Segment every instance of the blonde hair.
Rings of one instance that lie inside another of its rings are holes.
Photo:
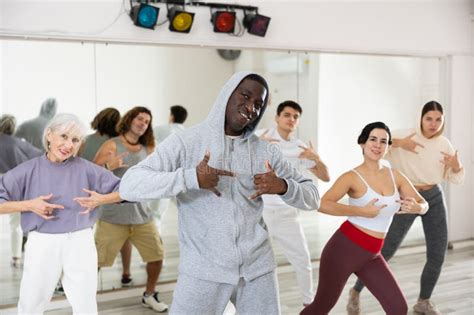
[[[43,147],[46,152],[49,151],[49,142],[47,139],[48,131],[58,133],[64,133],[68,132],[82,140],[86,133],[86,129],[85,125],[81,122],[77,116],[72,114],[58,114],[51,119],[45,128],[43,134],[42,141]]]

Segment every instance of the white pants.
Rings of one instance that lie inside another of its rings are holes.
[[[299,220],[299,210],[291,207],[272,207],[266,206],[263,211],[263,217],[269,231],[270,236],[273,242],[277,242],[281,247],[286,257],[295,270],[298,284],[301,292],[302,298],[304,304],[309,304],[313,301],[314,295],[312,273],[312,267],[310,258],[310,254],[302,226]]]
[[[72,307],[74,314],[97,314],[96,294],[97,290],[97,253],[92,230],[90,228],[70,233],[52,234],[30,232],[25,250],[23,275],[21,282],[18,310],[19,314],[42,314],[50,301],[57,283],[63,273],[61,280],[67,298]]]
[[[21,214],[19,213],[13,213],[9,215],[10,222],[11,244],[12,257],[15,257],[20,258],[21,256],[21,252],[23,237],[23,233],[21,227]]]

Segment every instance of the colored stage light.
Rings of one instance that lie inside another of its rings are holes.
[[[181,10],[176,7],[172,7],[168,12],[169,26],[169,30],[175,32],[185,33],[189,33],[191,29],[193,23],[194,17],[194,13]]]
[[[146,4],[142,3],[133,7],[130,13],[130,16],[136,26],[150,29],[154,29],[155,26],[158,19],[159,8]]]
[[[235,26],[236,14],[235,12],[223,11],[217,11],[212,14],[211,22],[213,23],[214,27],[214,32],[221,33],[233,33],[234,31]]]
[[[264,16],[257,13],[258,14],[249,13],[251,14],[245,14],[245,16],[243,22],[245,28],[247,28],[248,33],[251,34],[259,36],[264,37],[265,35],[271,19],[270,17]]]

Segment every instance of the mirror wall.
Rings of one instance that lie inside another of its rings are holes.
[[[58,112],[70,112],[78,115],[87,125],[100,109],[111,106],[116,107],[123,114],[132,107],[138,105],[146,106],[153,111],[153,125],[167,123],[170,105],[179,104],[188,108],[189,115],[185,125],[190,126],[204,119],[222,85],[237,70],[253,70],[259,72],[268,80],[271,94],[271,103],[261,124],[262,128],[272,127],[277,104],[285,100],[295,100],[303,106],[303,113],[298,135],[305,142],[312,140],[318,152],[330,169],[331,183],[317,183],[322,195],[340,174],[356,165],[363,160],[355,140],[365,123],[377,120],[385,121],[392,129],[409,128],[414,125],[420,105],[431,99],[439,99],[440,87],[439,60],[435,58],[424,58],[251,50],[244,50],[236,60],[224,60],[215,49],[207,48],[173,47],[57,42],[15,41],[0,41],[1,70],[0,113],[14,114],[19,123],[37,116],[42,101],[48,97],[55,97],[58,101]],[[10,267],[10,240],[8,214],[0,217],[0,305],[14,304],[17,300],[21,270]],[[172,281],[176,279],[179,254],[177,239],[177,209],[173,204],[158,222],[165,247],[165,262],[160,281]],[[302,211],[301,216],[313,260],[318,258],[323,246],[344,218]],[[114,267],[101,269],[99,280],[100,291],[120,288],[121,266],[120,259],[116,259]],[[135,287],[145,283],[145,269],[138,253],[133,251],[132,274]],[[411,245],[423,242],[422,229],[417,221],[403,245]],[[287,263],[280,249],[274,246],[279,265]]]

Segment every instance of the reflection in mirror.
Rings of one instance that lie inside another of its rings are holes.
[[[434,58],[422,58],[243,50],[235,60],[224,60],[215,49],[204,48],[166,47],[76,43],[22,41],[0,41],[2,71],[0,112],[15,115],[19,124],[38,115],[41,102],[50,96],[58,99],[58,112],[72,112],[88,125],[98,111],[106,107],[115,107],[123,114],[134,106],[145,106],[152,109],[154,126],[168,123],[169,107],[177,103],[186,107],[189,114],[185,125],[190,126],[203,120],[223,84],[237,70],[252,70],[261,73],[268,81],[272,100],[259,127],[268,128],[273,127],[277,105],[286,100],[296,100],[304,109],[296,136],[306,143],[311,139],[318,153],[329,168],[332,181],[328,183],[318,182],[321,196],[339,175],[363,160],[357,148],[356,139],[362,125],[377,120],[385,121],[392,129],[413,127],[419,106],[427,100],[439,98],[439,60]],[[0,218],[0,236],[2,241],[0,261],[1,305],[17,303],[22,269],[10,266],[11,255],[9,217],[3,214]],[[177,208],[172,202],[163,217],[156,216],[165,249],[165,257],[160,282],[176,280],[179,255],[177,236]],[[313,261],[319,258],[323,245],[345,218],[300,211],[300,217]],[[112,268],[102,268],[99,275],[99,290],[119,289],[122,269],[119,257]],[[134,286],[144,286],[146,273],[138,252],[134,249],[132,256],[132,276]],[[403,244],[412,245],[423,241],[421,228],[418,221]],[[281,249],[276,243],[274,247],[278,264],[288,264]],[[155,210],[159,206],[153,202]]]

